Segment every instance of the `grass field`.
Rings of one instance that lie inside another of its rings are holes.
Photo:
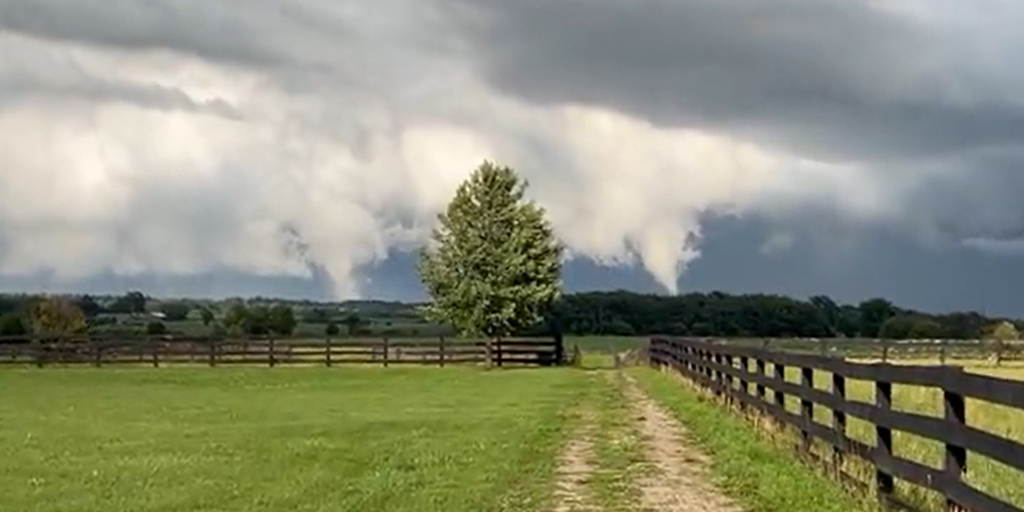
[[[624,337],[566,337],[566,343],[586,350],[582,368],[496,370],[469,368],[264,368],[6,369],[0,372],[0,447],[0,510],[49,512],[164,511],[500,511],[549,512],[557,456],[584,408],[595,425],[593,487],[602,510],[636,510],[632,480],[639,470],[635,418],[611,371],[612,353],[642,346],[643,339]],[[874,505],[846,495],[835,484],[798,462],[788,448],[794,438],[767,440],[741,418],[670,377],[646,368],[628,369],[650,395],[674,413],[700,447],[713,456],[711,467],[718,483],[750,512],[831,511],[872,512]],[[1024,480],[1019,473],[971,454],[968,478],[982,489],[1024,506]],[[969,401],[968,423],[1024,442],[1024,413]],[[894,407],[937,415],[941,412],[939,390],[894,386]],[[894,444],[897,454],[936,466],[941,464],[942,446],[897,432]],[[872,445],[875,433],[869,424],[850,418],[849,435]],[[971,370],[1024,379],[1024,367],[996,368],[977,362]],[[866,382],[848,381],[848,396],[872,402],[874,389]],[[901,485],[898,490],[912,501],[934,508],[937,498]],[[815,409],[816,422],[831,423],[830,410]],[[816,386],[828,390],[830,374],[816,375]],[[796,412],[799,403],[791,399],[786,406]]]
[[[536,510],[548,494],[555,453],[559,449],[565,410],[589,389],[582,371],[523,370],[488,372],[466,369],[290,369],[282,371],[257,369],[72,370],[47,371],[13,370],[0,372],[0,443],[5,453],[0,462],[0,510],[45,512],[168,511],[493,511]]]
[[[647,338],[643,337],[613,336],[565,336],[564,343],[567,349],[577,345],[583,353],[604,354],[612,354],[639,348],[646,346]]]

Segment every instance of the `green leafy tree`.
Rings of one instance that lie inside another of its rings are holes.
[[[336,336],[340,333],[340,329],[337,323],[331,321],[326,324],[325,331],[326,336]]]
[[[286,336],[291,335],[297,326],[297,320],[295,316],[293,308],[284,304],[279,304],[272,307],[269,311],[269,326],[271,331],[277,335]]]
[[[142,292],[136,291],[129,291],[124,295],[115,299],[108,309],[115,313],[129,313],[135,315],[145,312],[146,305],[148,299]]]
[[[327,323],[332,319],[332,312],[325,308],[316,307],[306,310],[303,314],[303,320],[307,323],[321,323],[319,324]]]
[[[933,320],[920,315],[912,314],[901,314],[892,317],[885,321],[879,330],[879,337],[885,339],[934,339],[940,337],[941,331],[941,326]]]
[[[433,230],[433,244],[421,253],[419,271],[431,301],[423,310],[429,320],[450,325],[460,334],[469,336],[484,335],[491,338],[504,336],[536,323],[559,296],[562,247],[557,241],[541,207],[523,199],[527,183],[519,178],[513,169],[484,161],[458,189],[445,211],[438,216],[439,226]]]
[[[165,316],[165,320],[172,322],[176,322],[186,320],[191,311],[191,307],[189,304],[181,302],[171,302],[163,305],[162,310]]]
[[[92,319],[104,311],[103,307],[97,303],[93,297],[89,295],[83,295],[74,301],[74,303],[83,313],[88,319]]]
[[[858,307],[860,314],[860,335],[868,337],[887,337],[880,332],[883,324],[896,315],[896,309],[890,301],[882,298],[873,298],[861,302]],[[896,322],[896,326],[901,329],[905,326],[902,319]],[[894,334],[891,330],[888,334]]]
[[[1000,341],[1011,341],[1020,339],[1020,334],[1016,327],[1010,321],[1001,321],[991,328],[990,334],[991,338]]]
[[[158,321],[150,321],[146,326],[146,334],[155,336],[159,335],[163,335],[167,333],[167,329],[165,323]]]
[[[203,306],[199,311],[200,318],[205,327],[209,327],[213,322],[215,318],[213,311],[208,307]]]
[[[272,328],[272,322],[270,308],[264,305],[256,305],[249,308],[245,319],[243,323],[243,331],[249,335],[258,336],[263,336],[269,334]]]
[[[942,331],[942,326],[934,320],[929,318],[918,318],[909,331],[908,337],[912,339],[936,339],[941,337]]]
[[[73,302],[59,298],[45,298],[35,302],[31,309],[30,318],[33,332],[37,334],[59,335],[80,334],[86,332],[88,325],[87,320],[83,312]]]
[[[250,313],[247,307],[242,303],[234,303],[229,308],[224,316],[223,323],[226,331],[233,333],[240,333],[245,332],[246,325],[249,319]]]
[[[29,329],[21,315],[19,315],[12,313],[6,313],[1,315],[0,316],[0,336],[23,336],[29,333]]]
[[[23,309],[24,305],[22,300],[16,297],[0,295],[0,314],[15,313]]]
[[[343,318],[343,322],[346,326],[347,330],[349,336],[354,336],[360,332],[360,330],[368,323],[358,314],[353,312],[348,314]]]

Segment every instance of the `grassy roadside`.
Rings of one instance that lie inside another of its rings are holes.
[[[640,471],[644,469],[640,440],[631,417],[618,379],[622,378],[621,374],[607,370],[593,373],[593,378],[597,381],[591,389],[596,390],[592,398],[596,412],[596,435],[594,440],[595,472],[591,481],[595,499],[604,512],[634,510],[638,497],[638,490],[634,484]]]
[[[690,436],[711,458],[711,472],[716,484],[724,491],[735,499],[749,512],[790,512],[794,510],[813,510],[817,512],[875,512],[880,508],[865,500],[859,500],[845,493],[838,485],[799,462],[789,450],[765,439],[743,419],[716,404],[707,401],[696,392],[667,375],[648,368],[634,368],[629,370],[650,396],[671,411],[688,431]]]

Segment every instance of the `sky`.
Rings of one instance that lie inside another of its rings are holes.
[[[880,295],[925,310],[969,309],[1024,316],[1024,69],[1018,56],[1024,45],[1024,4],[1013,0],[225,0],[0,0],[0,286],[1,290],[117,292],[132,288],[163,296],[273,295],[316,298],[421,298],[413,257],[457,185],[485,158],[512,166],[530,182],[529,197],[545,207],[558,235],[568,249],[564,284],[571,290],[623,288],[662,294],[702,290],[830,295],[847,302]]]

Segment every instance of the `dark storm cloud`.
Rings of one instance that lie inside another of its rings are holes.
[[[661,125],[698,127],[724,131],[824,160],[865,161],[941,155],[978,147],[1021,143],[1024,139],[1024,104],[998,94],[976,96],[990,87],[972,74],[975,67],[968,52],[959,46],[954,32],[874,9],[860,1],[796,0],[634,0],[453,0],[473,13],[463,25],[474,40],[478,62],[493,87],[539,103],[583,102],[611,107]]]
[[[81,43],[131,50],[165,50],[194,55],[204,59],[246,66],[271,66],[292,64],[302,57],[294,55],[295,48],[303,43],[329,40],[334,41],[347,35],[347,28],[334,16],[315,10],[305,3],[258,0],[225,0],[213,2],[201,0],[1,0],[0,5],[0,30],[46,40]]]
[[[168,111],[181,111],[206,114],[228,119],[238,120],[243,116],[231,105],[222,99],[198,100],[192,98],[179,89],[154,85],[143,85],[97,80],[86,80],[80,79],[74,82],[49,82],[37,79],[19,79],[15,77],[0,77],[0,108],[6,103],[15,103],[26,97],[46,97],[58,99],[72,99],[91,102],[114,102],[129,103],[152,109]]]

